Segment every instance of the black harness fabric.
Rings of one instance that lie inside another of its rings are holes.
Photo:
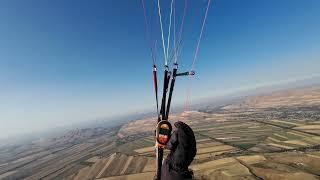
[[[195,137],[192,129],[186,124],[180,121],[179,121],[174,124],[177,129],[173,133],[167,145],[167,149],[171,150],[163,164],[162,173],[162,180],[183,180],[192,178],[191,172],[189,172],[188,167],[192,162],[197,152],[196,143]]]

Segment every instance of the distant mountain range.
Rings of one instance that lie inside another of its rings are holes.
[[[56,137],[64,134],[71,130],[84,128],[107,127],[111,127],[121,125],[127,122],[145,118],[155,116],[155,112],[151,110],[142,113],[126,114],[110,118],[99,118],[82,122],[68,126],[62,127],[58,127],[40,132],[31,133],[27,134],[14,136],[7,138],[0,138],[0,148],[6,146],[10,146],[27,143],[41,139]],[[194,102],[190,109],[201,109],[207,107],[205,106],[217,107],[225,105],[236,102],[239,102],[249,96],[268,94],[273,92],[278,91],[289,89],[296,89],[310,87],[320,87],[320,75],[316,75],[311,77],[305,78],[296,79],[275,83],[270,85],[262,86],[250,89],[243,89],[227,95],[218,97],[210,97],[198,100],[199,101]],[[180,105],[172,108],[172,113],[179,113],[184,111],[184,106]]]

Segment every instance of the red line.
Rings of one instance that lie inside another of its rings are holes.
[[[182,34],[184,23],[186,14],[187,6],[188,5],[187,0],[185,0],[185,3],[183,16],[180,28],[178,37],[179,39],[178,40],[178,44],[180,42]]]
[[[153,61],[153,64],[155,64],[155,57],[152,43],[150,38],[149,25],[147,16],[146,11],[144,0],[141,0],[141,2],[143,9],[145,21],[145,26],[147,39],[149,42],[149,44],[151,52],[151,56]]]

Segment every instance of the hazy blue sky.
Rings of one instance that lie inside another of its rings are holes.
[[[149,47],[146,39],[143,12],[140,0],[27,0],[2,0],[0,6],[0,137],[40,130],[96,118],[112,116],[154,108],[154,98],[151,77],[151,61]],[[196,66],[197,75],[192,82],[192,101],[200,97],[214,96],[244,88],[248,88],[292,79],[296,79],[319,75],[320,33],[320,0],[268,0],[264,1],[250,0],[213,0],[210,9]],[[189,0],[183,37],[183,47],[180,62],[181,69],[189,69],[207,0]],[[153,20],[151,31],[152,39],[157,39],[158,69],[162,71],[163,60],[161,54],[159,26],[157,22],[155,1],[145,0],[148,17]],[[175,104],[184,102],[186,95],[187,80],[180,79],[177,83],[174,100]],[[169,0],[161,0],[163,7],[164,25],[167,33],[169,7]],[[183,1],[179,0],[176,4],[176,25],[181,20]]]

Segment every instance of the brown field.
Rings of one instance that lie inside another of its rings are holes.
[[[136,152],[142,154],[140,153],[153,152],[155,151],[155,147],[153,146],[149,147],[133,150]]]
[[[200,154],[208,153],[212,152],[216,152],[229,150],[234,149],[234,147],[225,145],[221,145],[221,146],[208,147],[204,148],[198,148],[198,149],[197,153]]]
[[[197,154],[191,167],[195,175],[195,179],[265,179],[269,180],[284,179],[320,179],[320,88],[307,88],[276,92],[260,96],[248,97],[242,101],[221,106],[204,106],[196,110],[179,113],[170,116],[170,122],[174,123],[178,120],[184,121],[193,128],[197,141]],[[26,145],[4,149],[0,149],[0,179],[104,179],[108,180],[119,179],[152,179],[155,171],[155,160],[153,131],[155,126],[155,118],[147,118],[129,122],[115,129],[87,129],[74,131],[60,137],[36,142]],[[169,153],[165,150],[165,156]]]

